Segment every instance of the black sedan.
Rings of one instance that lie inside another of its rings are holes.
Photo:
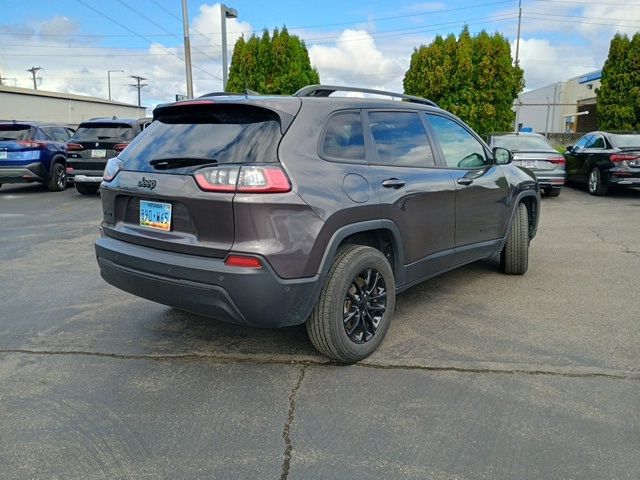
[[[565,157],[555,150],[544,136],[536,133],[521,132],[513,133],[493,133],[489,135],[488,142],[491,148],[500,147],[507,148],[513,152],[513,164],[531,170],[537,178],[542,192],[549,196],[558,196],[565,181]]]
[[[572,146],[567,147],[565,156],[567,160],[567,180],[587,184],[589,192],[593,195],[605,195],[611,187],[633,186],[640,187],[640,132],[603,132],[597,131],[585,135]]]

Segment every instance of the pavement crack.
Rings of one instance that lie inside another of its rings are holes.
[[[389,370],[408,370],[486,374],[531,375],[538,375],[574,378],[588,378],[597,377],[615,379],[640,381],[640,371],[576,365],[542,365],[501,362],[443,360],[431,359],[426,363],[405,363],[401,361],[394,363],[386,363],[367,360],[351,365],[346,365],[326,358],[305,357],[286,355],[277,356],[261,354],[219,354],[197,353],[167,354],[124,354],[76,350],[0,349],[0,354],[18,354],[52,356],[83,356],[124,360],[169,361],[204,361],[222,363],[265,365],[284,365],[299,366],[303,368],[302,378],[307,367],[329,367],[346,368],[350,367]],[[298,384],[291,394],[296,395]]]
[[[307,365],[303,365],[296,383],[292,389],[289,398],[289,407],[287,420],[284,427],[282,436],[284,441],[285,448],[283,456],[283,461],[280,480],[287,480],[289,475],[291,456],[293,448],[290,435],[290,429],[294,421],[297,395],[305,375],[307,367]]]

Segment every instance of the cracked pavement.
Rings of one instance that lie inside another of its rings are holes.
[[[100,279],[92,248],[100,215],[99,198],[78,196],[73,189],[54,194],[37,185],[4,186],[0,190],[0,220],[3,233],[0,278],[0,471],[5,479],[218,478],[423,478],[446,479],[497,478],[501,479],[640,478],[640,297],[635,294],[640,276],[640,191],[629,190],[598,198],[569,187],[557,198],[543,198],[539,235],[532,243],[529,272],[523,278],[500,275],[496,261],[480,262],[436,278],[399,295],[393,324],[380,350],[359,365],[339,366],[316,354],[302,327],[266,331],[227,325],[142,300],[112,288]]]

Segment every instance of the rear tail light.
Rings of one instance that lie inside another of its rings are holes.
[[[291,184],[283,169],[278,165],[246,165],[241,167],[235,166],[223,166],[201,169],[194,174],[195,181],[202,190],[216,192],[269,193],[283,193],[291,191]]]
[[[629,161],[637,161],[640,157],[636,154],[611,154],[610,157],[611,162],[616,163],[620,163]]]
[[[73,143],[67,143],[67,151],[80,151],[84,150],[84,148],[81,144]]]
[[[122,152],[128,145],[128,143],[119,143],[121,144],[116,144],[113,148],[114,151],[118,152]]]
[[[28,148],[40,149],[41,148],[46,148],[47,144],[46,143],[38,142],[31,140],[19,140],[15,143],[17,143],[22,146]]]
[[[262,268],[261,260],[255,257],[239,255],[229,254],[225,260],[225,264],[228,266],[248,268]]]
[[[556,165],[565,165],[566,163],[566,158],[563,156],[557,156],[553,157],[550,157],[547,161]]]
[[[116,157],[113,157],[108,160],[103,173],[103,182],[109,182],[113,180],[120,170],[122,170],[124,167],[123,161]]]

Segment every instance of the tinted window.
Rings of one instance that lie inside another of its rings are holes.
[[[603,137],[599,135],[596,135],[591,137],[587,144],[585,148],[605,148],[605,142]]]
[[[120,141],[128,141],[134,138],[134,130],[130,125],[124,124],[117,124],[109,123],[105,124],[95,123],[89,124],[81,124],[73,136],[71,141],[79,142],[103,140]]]
[[[50,141],[53,140],[53,139],[49,132],[51,130],[46,127],[45,128],[41,128],[36,131],[34,138],[36,140]]]
[[[57,141],[62,142],[66,142],[69,140],[70,136],[69,132],[66,128],[62,127],[54,127],[53,130],[54,139]]]
[[[322,153],[327,156],[340,159],[355,160],[363,160],[365,155],[363,132],[361,117],[359,112],[348,112],[335,115],[331,117],[327,125],[322,145]]]
[[[213,159],[220,163],[277,162],[277,147],[281,138],[280,125],[276,114],[266,109],[235,105],[237,106],[178,108],[170,109],[147,127],[119,157],[124,161],[126,170],[150,171],[154,168],[148,163],[152,160],[189,157]],[[171,173],[180,173],[181,169],[173,169]]]
[[[20,125],[0,125],[0,141],[15,140],[28,140],[33,138],[32,136],[35,131],[28,126]]]
[[[586,145],[590,138],[592,138],[592,136],[590,135],[588,136],[583,137],[576,142],[573,147],[575,149],[580,149],[585,148]]]
[[[435,165],[433,154],[425,129],[418,114],[413,112],[370,112],[368,116],[371,130],[379,157],[379,163],[387,165],[402,166],[426,167]]]
[[[540,136],[517,135],[507,135],[503,136],[496,136],[492,137],[492,147],[501,147],[509,149],[513,151],[524,150],[554,150],[550,143],[545,138]]]
[[[470,132],[454,121],[444,117],[435,115],[427,115],[443,152],[447,166],[454,168],[477,168],[482,167],[485,163],[485,151],[482,145]]]
[[[636,134],[611,134],[610,137],[613,144],[618,147],[621,148],[640,147],[640,135]]]

